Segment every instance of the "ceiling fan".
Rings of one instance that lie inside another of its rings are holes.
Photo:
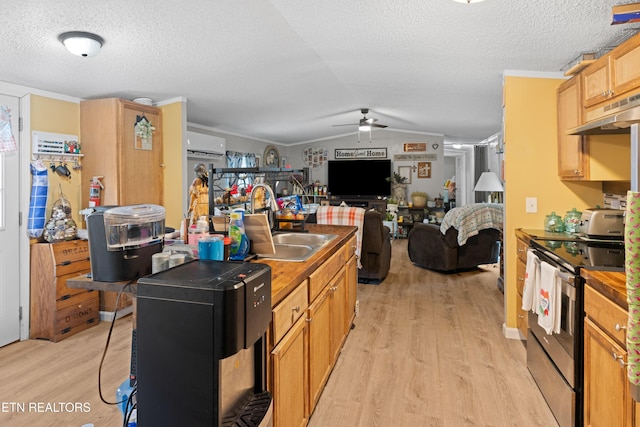
[[[359,123],[346,124],[332,125],[335,126],[358,126],[358,130],[364,132],[370,132],[374,128],[384,128],[388,127],[385,125],[374,123],[378,120],[374,118],[367,118],[366,116],[369,112],[369,108],[363,108],[360,110],[364,117],[359,120]]]

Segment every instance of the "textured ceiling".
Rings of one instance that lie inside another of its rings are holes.
[[[370,107],[372,116],[391,129],[445,134],[449,140],[481,140],[501,130],[502,73],[506,70],[556,72],[581,53],[597,50],[613,43],[629,30],[629,25],[611,26],[611,7],[623,0],[490,0],[472,5],[446,0],[190,0],[183,2],[172,0],[109,0],[97,3],[80,0],[16,0],[4,3],[0,16],[0,80],[81,98],[122,97],[150,97],[156,102],[181,96],[187,99],[188,122],[274,142],[288,144],[356,132],[356,127],[335,127],[331,125],[358,122],[360,107]],[[102,51],[93,58],[71,56],[57,39],[60,33],[74,30],[94,32],[106,39]]]

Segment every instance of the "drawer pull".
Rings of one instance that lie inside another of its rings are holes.
[[[618,355],[614,352],[612,352],[612,356],[614,360],[614,361],[618,361],[619,364],[623,367],[627,366],[627,363],[625,363],[624,358],[622,355]]]
[[[71,328],[66,328],[62,330],[61,333],[63,335],[71,331]]]
[[[523,253],[526,251],[524,249],[520,248],[518,248],[517,251],[521,253]]]
[[[525,278],[523,277],[518,277],[517,280],[520,281],[525,281]]]
[[[518,315],[519,320],[520,319],[524,319],[524,316],[522,315]]]
[[[618,333],[619,332],[623,330],[626,330],[626,326],[621,325],[618,323],[616,323],[615,325],[615,329]]]
[[[59,299],[62,300],[66,300],[70,298],[71,296],[72,295],[68,294],[63,296]]]
[[[306,322],[311,323],[312,322],[312,318],[308,318],[307,317]]]
[[[63,261],[59,264],[62,266],[66,266],[71,264],[73,262],[66,260],[68,261]]]
[[[299,305],[297,306],[292,307],[292,311],[299,312],[301,308]]]

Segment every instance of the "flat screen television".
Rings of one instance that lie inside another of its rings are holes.
[[[328,162],[328,190],[332,196],[337,196],[345,198],[371,198],[390,195],[391,189],[391,184],[385,179],[391,175],[391,160],[387,159],[378,159],[366,160],[360,159],[358,160],[333,160]]]

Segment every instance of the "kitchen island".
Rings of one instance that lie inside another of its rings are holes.
[[[356,239],[356,227],[331,225],[307,224],[310,233],[334,234],[338,236],[328,242],[306,261],[298,262],[261,259],[251,261],[270,265],[272,272],[272,321],[267,334],[267,367],[268,388],[274,399],[274,426],[306,425],[337,359],[355,316],[357,280]],[[85,275],[68,280],[69,287],[110,291],[120,291],[127,283],[94,282]],[[136,284],[131,284],[123,291],[136,295]]]

